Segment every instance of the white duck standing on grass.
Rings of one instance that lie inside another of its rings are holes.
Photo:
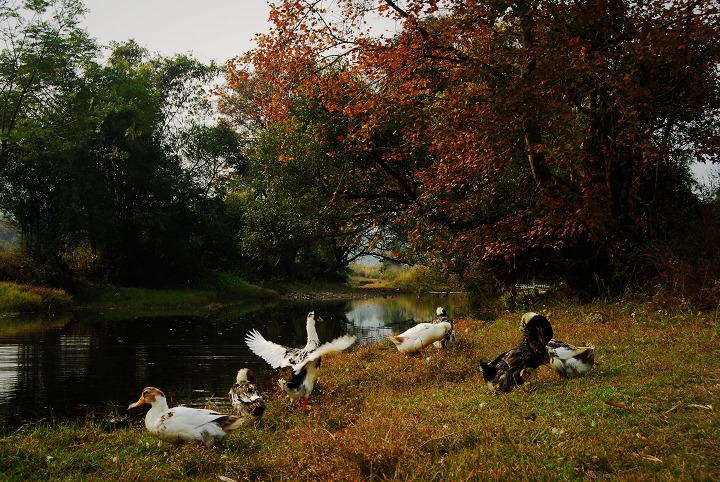
[[[241,416],[224,414],[211,410],[179,406],[170,409],[167,404],[166,397],[162,391],[153,387],[145,387],[142,392],[140,400],[128,406],[128,410],[145,404],[150,404],[151,408],[145,416],[145,425],[148,431],[162,440],[167,442],[176,443],[188,442],[193,443],[201,443],[207,446],[211,446],[221,443],[230,431],[238,428],[245,419]]]
[[[238,371],[235,382],[228,393],[229,400],[236,413],[244,416],[254,421],[260,421],[265,413],[266,407],[266,403],[258,391],[256,384],[256,379],[251,369],[243,368]]]
[[[345,335],[321,345],[315,326],[316,321],[320,322],[324,321],[320,316],[316,318],[315,311],[310,311],[306,319],[307,342],[304,348],[289,348],[267,340],[256,330],[251,331],[246,338],[246,343],[253,353],[261,357],[274,368],[292,367],[294,375],[287,381],[281,378],[278,382],[290,398],[298,401],[298,405],[303,411],[308,409],[308,399],[312,392],[317,379],[321,361],[321,357],[328,354],[341,352],[351,346],[356,340],[355,336]]]
[[[583,346],[578,347],[573,345],[553,338],[547,343],[546,348],[548,356],[545,362],[562,378],[575,378],[583,375],[589,371],[594,364],[595,354],[595,349],[593,345]],[[521,316],[521,324],[523,327],[530,321],[539,314],[532,312],[528,312]]]
[[[442,348],[454,342],[455,338],[454,321],[446,315],[447,313],[444,307],[437,307],[436,312],[436,316],[433,320],[433,324],[438,324],[444,322],[450,323],[451,327],[450,331],[441,341],[436,341],[432,344],[437,348]]]
[[[388,337],[396,346],[400,352],[408,354],[413,354],[418,352],[428,346],[443,339],[449,335],[452,330],[452,325],[446,321],[442,321],[438,323],[420,323],[412,327],[401,334]]]

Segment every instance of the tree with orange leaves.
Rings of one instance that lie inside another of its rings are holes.
[[[408,245],[464,275],[488,266],[507,284],[514,284],[518,277],[551,270],[581,287],[623,288],[635,255],[647,243],[668,238],[670,222],[693,208],[691,161],[720,162],[720,78],[720,14],[716,2],[653,0],[641,3],[620,0],[548,1],[355,0],[276,1],[270,12],[275,29],[258,38],[258,48],[228,63],[229,87],[240,90],[249,82],[262,87],[253,91],[252,116],[268,125],[293,118],[296,99],[314,98],[328,114],[348,118],[343,147],[368,155],[355,157],[357,169],[347,171],[336,195],[348,199],[375,199],[396,191],[389,189],[401,171],[406,186],[413,185],[396,204]],[[390,149],[378,135],[390,129],[395,139]]]

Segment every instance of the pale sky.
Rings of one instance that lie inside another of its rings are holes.
[[[253,48],[255,33],[268,33],[270,26],[268,21],[269,9],[267,0],[214,0],[205,2],[197,0],[84,0],[89,11],[81,25],[102,45],[108,46],[111,41],[125,41],[133,38],[141,46],[147,48],[150,52],[168,56],[178,53],[191,54],[203,63],[213,60],[220,64]],[[710,183],[711,172],[720,177],[720,166],[696,165],[692,167],[697,178],[706,184]]]
[[[203,62],[215,61],[222,64],[228,59],[252,49],[255,45],[253,40],[256,33],[265,33],[269,31],[268,15],[269,7],[266,0],[215,0],[211,1],[183,0],[84,0],[89,11],[81,25],[102,45],[107,46],[112,41],[125,41],[132,38],[141,46],[147,48],[150,52],[168,56],[178,53],[192,53],[194,57]]]

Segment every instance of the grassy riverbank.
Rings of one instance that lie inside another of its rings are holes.
[[[74,310],[85,310],[112,316],[130,316],[161,312],[165,315],[178,314],[191,314],[211,308],[283,297],[299,299],[308,298],[344,298],[357,296],[358,288],[365,288],[365,293],[372,293],[414,289],[419,289],[422,270],[414,270],[415,276],[409,276],[399,271],[381,274],[378,268],[363,268],[358,266],[347,284],[322,282],[302,283],[273,282],[261,287],[232,274],[212,271],[189,286],[156,289],[124,286],[90,282],[78,277],[73,282],[72,296],[64,289],[52,288],[51,276],[22,255],[12,252],[0,253],[0,279],[25,281],[0,281],[0,314],[57,314]],[[407,278],[416,280],[408,285]]]
[[[57,312],[66,310],[72,305],[72,298],[63,290],[31,285],[8,282],[0,282],[0,313],[40,313]]]
[[[76,299],[75,308],[101,313],[117,313],[126,316],[133,313],[144,314],[160,312],[164,314],[204,311],[217,305],[231,304],[278,297],[278,292],[255,285],[233,275],[218,273],[206,279],[196,287],[165,289],[151,289],[102,285],[88,286]]]
[[[544,367],[527,387],[504,396],[489,394],[481,384],[477,360],[490,358],[518,342],[520,312],[506,313],[491,322],[468,319],[457,319],[458,342],[446,351],[428,350],[423,357],[405,357],[388,343],[355,347],[345,354],[325,358],[311,412],[301,413],[277,390],[275,380],[260,380],[269,406],[265,424],[231,433],[223,447],[210,449],[164,444],[151,436],[138,424],[112,430],[105,415],[90,415],[82,422],[38,422],[13,431],[0,440],[0,471],[7,480],[357,480],[715,480],[720,479],[720,361],[718,313],[669,313],[642,305],[614,305],[530,307],[549,316],[557,338],[576,343],[593,342],[597,348],[596,365],[586,378],[562,381]],[[229,410],[227,404],[211,408]]]
[[[124,316],[161,312],[165,314],[205,311],[210,307],[278,297],[278,293],[274,290],[254,285],[236,276],[217,272],[194,287],[159,289],[151,289],[102,284],[85,284],[73,298],[63,290],[31,285],[6,282],[0,282],[0,313],[27,314],[58,313],[64,311],[81,309],[101,313],[115,313]]]

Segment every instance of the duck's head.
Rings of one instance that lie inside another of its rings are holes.
[[[148,403],[154,405],[159,398],[165,399],[164,393],[160,390],[154,387],[147,387],[143,389],[140,399],[136,402],[128,406],[128,409],[134,408],[142,405]]]
[[[436,316],[447,316],[446,310],[442,307],[437,307],[436,312]]]
[[[245,382],[249,382],[254,384],[256,383],[256,379],[253,371],[248,368],[243,368],[238,371],[236,378],[237,383]]]
[[[523,330],[526,338],[528,340],[539,342],[543,345],[546,345],[553,337],[553,330],[551,324],[544,316],[533,313],[527,313],[523,316],[523,320],[526,315],[533,315],[525,322]]]
[[[325,321],[324,320],[321,316],[317,315],[316,315],[315,311],[310,311],[308,314],[307,318],[307,322],[309,323],[313,323],[317,322],[321,323]]]
[[[524,314],[523,314],[521,318],[521,322],[520,329],[523,330],[527,324],[533,317],[538,316],[539,316],[537,313],[533,312],[528,312]]]

